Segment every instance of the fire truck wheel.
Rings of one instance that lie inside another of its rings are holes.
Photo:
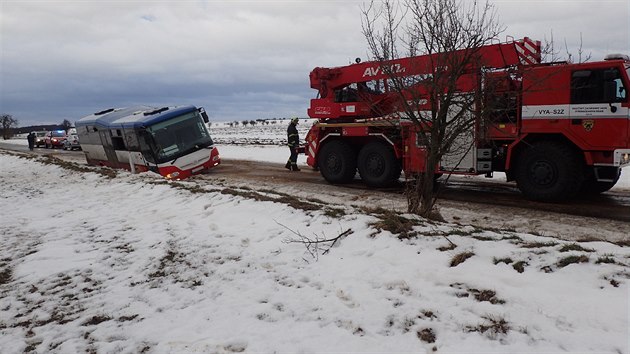
[[[548,141],[534,143],[521,153],[516,164],[515,177],[518,187],[527,199],[542,201],[552,201],[568,199],[574,197],[580,189],[583,179],[584,164],[579,155],[569,146],[560,142]]]
[[[595,195],[600,194],[609,190],[617,183],[620,177],[621,173],[621,169],[619,169],[616,178],[609,182],[603,182],[597,181],[594,173],[590,174],[586,179],[582,185],[581,192],[588,195]]]
[[[356,154],[353,148],[348,143],[337,140],[326,143],[320,150],[318,158],[318,165],[321,175],[330,183],[348,183],[352,181],[356,173]]]
[[[400,176],[401,172],[401,168],[399,163],[392,148],[380,142],[371,142],[363,147],[360,151],[358,157],[358,167],[359,173],[362,179],[368,186],[375,187],[381,187],[390,186],[396,182]]]

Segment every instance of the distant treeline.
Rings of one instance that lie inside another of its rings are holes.
[[[62,125],[57,125],[54,124],[50,125],[34,125],[25,127],[11,128],[10,131],[11,131],[13,135],[28,133],[32,131],[40,131],[63,130],[67,130],[65,129],[67,128]]]

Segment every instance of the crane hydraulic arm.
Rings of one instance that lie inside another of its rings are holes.
[[[504,68],[522,65],[539,64],[541,59],[540,43],[526,37],[521,40],[483,46],[475,49],[461,50],[445,53],[438,53],[385,61],[374,61],[354,64],[342,67],[328,68],[316,67],[310,74],[311,88],[318,90],[318,98],[311,100],[311,105],[308,111],[309,117],[322,119],[355,118],[364,118],[388,112],[379,109],[377,114],[373,108],[375,102],[381,102],[388,98],[384,92],[370,88],[364,84],[372,81],[385,80],[395,77],[408,77],[425,75],[446,69],[452,61],[466,62],[466,72],[472,72],[481,68]],[[371,97],[355,93],[341,91],[353,84],[357,84],[359,90],[370,93]],[[356,102],[356,105],[347,105],[348,102]]]

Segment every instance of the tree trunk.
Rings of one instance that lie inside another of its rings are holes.
[[[435,203],[434,192],[434,174],[432,170],[429,172],[425,173],[425,181],[423,184],[420,210],[418,214],[425,218],[429,218],[433,209]]]
[[[436,199],[435,196],[434,180],[435,174],[433,168],[427,168],[427,171],[421,174],[411,183],[407,187],[406,193],[407,195],[407,207],[408,212],[427,218],[431,216]],[[437,158],[433,156],[427,156],[427,166],[434,166],[438,163],[433,161]]]

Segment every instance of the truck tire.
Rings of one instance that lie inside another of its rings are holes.
[[[359,173],[364,183],[371,187],[385,187],[393,185],[399,179],[401,172],[400,164],[392,148],[380,142],[371,142],[364,146],[360,151],[358,157],[358,167]]]
[[[321,174],[329,183],[340,184],[351,182],[356,174],[356,167],[357,163],[356,158],[356,154],[353,148],[346,142],[338,140],[334,140],[327,143],[321,148],[318,154],[318,166]]]
[[[581,188],[581,192],[587,195],[595,195],[600,194],[609,190],[617,183],[620,177],[621,173],[621,169],[619,169],[617,176],[610,182],[601,182],[596,180],[594,173],[588,176],[585,180]]]
[[[584,179],[584,164],[579,154],[569,146],[560,142],[550,141],[534,142],[518,155],[518,159],[515,164],[515,177],[518,187],[526,198],[537,201],[557,201],[569,199],[575,197],[579,191]]]

